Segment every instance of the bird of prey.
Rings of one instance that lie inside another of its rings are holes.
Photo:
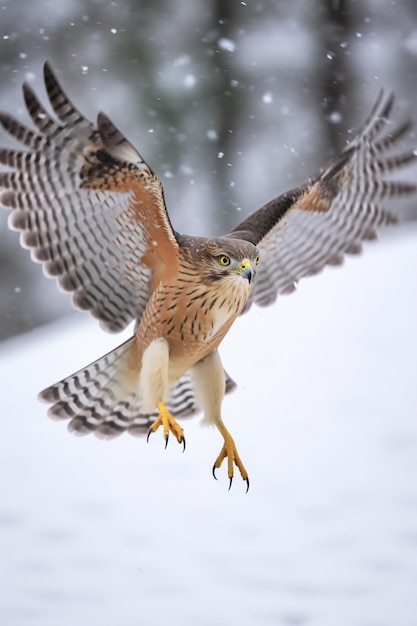
[[[236,465],[249,488],[249,476],[220,412],[224,395],[236,385],[224,370],[217,349],[238,315],[253,305],[270,305],[279,294],[290,293],[301,278],[317,273],[327,264],[339,264],[346,253],[359,253],[362,241],[375,238],[377,228],[396,219],[380,205],[383,200],[417,191],[415,184],[392,180],[391,173],[416,158],[413,151],[390,157],[390,149],[410,128],[409,122],[394,128],[388,120],[395,99],[381,92],[364,126],[335,159],[303,184],[273,199],[222,237],[197,237],[181,234],[174,229],[166,209],[161,182],[137,151],[102,111],[94,124],[84,117],[65,95],[48,63],[44,65],[44,77],[47,93],[55,118],[46,110],[28,84],[23,85],[24,100],[35,128],[29,128],[7,113],[0,113],[1,126],[25,148],[0,150],[0,162],[6,167],[0,174],[1,204],[11,210],[9,226],[21,232],[20,245],[31,250],[32,260],[42,263],[45,274],[56,278],[59,287],[71,293],[74,306],[91,313],[106,331],[118,332],[135,320],[134,336],[109,353],[41,392],[40,398],[51,404],[49,415],[69,420],[69,430],[110,438],[125,431],[135,434],[150,434],[162,428],[166,444],[171,432],[185,449],[184,433],[176,419],[203,411],[205,421],[218,427],[224,442],[213,467],[213,475],[226,459],[230,489]]]

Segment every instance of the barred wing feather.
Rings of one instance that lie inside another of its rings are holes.
[[[416,184],[390,180],[389,175],[399,167],[417,158],[415,151],[392,157],[386,154],[410,127],[408,123],[396,128],[390,128],[388,119],[394,100],[393,94],[385,98],[382,92],[364,126],[341,154],[316,176],[300,186],[273,200],[253,214],[233,230],[229,236],[239,236],[250,240],[259,246],[262,261],[249,305],[254,302],[260,305],[267,305],[273,302],[279,294],[291,293],[301,278],[315,274],[326,266],[342,263],[345,254],[360,253],[362,241],[375,238],[378,227],[396,221],[396,217],[385,210],[380,203],[386,199],[416,191]],[[383,129],[388,130],[386,135],[380,136]]]
[[[152,269],[141,262],[150,244],[151,229],[144,227],[144,219],[159,221],[165,228],[158,228],[159,236],[164,237],[168,247],[175,248],[176,241],[167,216],[160,182],[137,152],[103,113],[99,114],[96,127],[77,111],[61,89],[47,63],[45,69],[45,83],[50,102],[58,120],[48,113],[28,86],[24,85],[24,96],[28,111],[37,130],[29,129],[9,115],[1,113],[0,121],[6,131],[26,146],[26,150],[0,149],[0,162],[9,169],[0,173],[1,203],[12,210],[10,221],[11,227],[21,231],[21,244],[30,249],[34,260],[42,263],[46,274],[57,278],[59,286],[64,290],[73,292],[73,302],[76,307],[90,311],[107,331],[120,331],[134,319],[139,319],[149,298]]]
[[[101,438],[112,438],[126,431],[133,435],[144,435],[157,417],[157,413],[147,413],[143,408],[136,377],[131,375],[131,352],[134,342],[132,338],[87,366],[42,391],[39,395],[40,399],[53,405],[48,410],[49,416],[55,419],[69,420],[68,429],[80,435],[92,433]],[[191,372],[184,373],[169,391],[165,402],[172,415],[177,418],[190,417],[201,411],[196,398]],[[225,390],[227,394],[237,386],[225,371]]]

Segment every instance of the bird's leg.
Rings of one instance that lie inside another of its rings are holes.
[[[164,404],[161,400],[157,404],[159,415],[150,427],[148,432],[147,441],[149,440],[150,434],[155,432],[162,425],[165,442],[165,447],[167,446],[170,432],[175,436],[178,442],[183,444],[183,450],[185,450],[185,439],[183,435],[183,430]]]
[[[149,440],[150,434],[155,432],[162,425],[165,442],[165,447],[167,446],[170,432],[175,435],[178,442],[183,444],[183,448],[185,451],[185,440],[183,434],[183,430],[169,411],[162,400],[166,396],[168,387],[169,349],[168,343],[162,336],[153,340],[143,352],[142,357],[141,372],[139,382],[139,388],[145,410],[153,411],[155,406],[158,408],[159,414],[156,420],[151,424],[148,433],[147,440]]]
[[[243,479],[246,483],[248,491],[249,485],[249,481],[247,472],[238,454],[234,440],[221,419],[221,406],[225,391],[225,373],[217,350],[213,350],[210,354],[200,361],[193,367],[192,372],[194,388],[198,405],[204,410],[204,422],[215,425],[219,430],[224,440],[224,444],[219,454],[214,463],[212,471],[214,478],[216,478],[215,470],[219,468],[227,457],[229,484],[229,490],[232,484],[234,473],[234,465],[238,468]]]
[[[224,443],[220,453],[214,463],[212,472],[215,479],[216,477],[215,470],[221,467],[223,460],[227,458],[229,483],[229,489],[231,487],[234,475],[234,464],[238,468],[241,473],[242,479],[246,482],[247,486],[246,492],[249,488],[249,480],[247,471],[241,460],[232,436],[225,426],[221,420],[217,427],[222,435],[224,440]]]

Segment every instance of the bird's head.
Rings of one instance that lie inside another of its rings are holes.
[[[247,285],[251,287],[260,261],[259,250],[251,242],[224,237],[222,238],[213,238],[201,240],[195,243],[198,247],[198,254],[205,262],[201,264],[206,268],[207,276],[212,280],[219,281],[225,279],[244,279]]]

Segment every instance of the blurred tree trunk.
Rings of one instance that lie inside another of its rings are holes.
[[[351,55],[351,46],[357,31],[359,3],[354,3],[350,0],[319,0],[319,26],[316,32],[321,43],[318,76],[318,95],[320,106],[319,110],[324,110],[325,116],[323,120],[323,136],[325,140],[325,152],[328,156],[340,150],[342,140],[346,137],[351,120],[351,116],[344,115],[347,108],[352,109],[354,104],[356,92],[355,86],[358,82]]]
[[[217,175],[213,194],[214,210],[218,217],[221,232],[225,232],[236,224],[236,216],[235,209],[237,205],[236,199],[231,182],[233,178],[233,163],[236,134],[240,126],[241,108],[242,95],[239,89],[239,77],[233,63],[233,51],[236,19],[235,14],[236,0],[213,0],[213,9],[211,14],[212,30],[216,38],[212,45],[213,54],[211,71],[215,74],[215,83],[212,95],[217,137],[217,147],[212,153],[212,169]]]

